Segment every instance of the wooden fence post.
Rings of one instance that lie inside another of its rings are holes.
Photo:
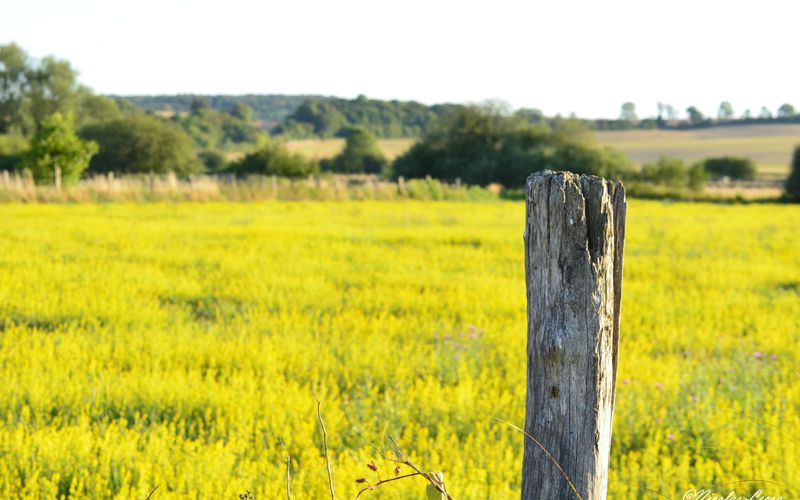
[[[56,191],[60,193],[61,192],[62,178],[62,174],[61,169],[60,167],[56,165],[54,169],[54,183]]]
[[[533,174],[527,180],[525,243],[525,261],[528,305],[526,431],[522,472],[522,500],[581,498],[585,500],[606,499],[617,365],[626,202],[624,186],[595,176],[581,176],[566,172],[545,171]]]

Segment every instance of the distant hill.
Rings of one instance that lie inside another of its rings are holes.
[[[326,138],[346,136],[350,128],[356,126],[364,127],[377,137],[392,138],[418,137],[427,132],[438,117],[449,110],[462,106],[457,104],[443,104],[429,106],[415,101],[379,100],[369,99],[362,95],[353,100],[337,98],[322,100],[315,98],[307,99],[275,129],[275,133],[294,138],[306,138],[313,137]]]
[[[300,105],[307,100],[312,98],[321,103],[331,98],[323,96],[301,95],[258,94],[240,95],[214,95],[180,94],[178,95],[123,96],[108,96],[116,99],[130,102],[143,109],[156,112],[170,110],[176,113],[189,112],[192,100],[199,98],[208,102],[213,109],[230,112],[238,101],[252,107],[254,119],[260,122],[263,128],[272,129],[297,110]]]
[[[461,106],[456,104],[442,104],[429,106],[415,101],[375,100],[360,96],[353,100],[326,96],[306,95],[214,95],[181,94],[177,95],[127,96],[112,95],[108,97],[131,103],[138,107],[165,117],[190,112],[192,101],[202,99],[213,109],[228,112],[232,111],[236,103],[244,103],[253,109],[253,117],[262,128],[275,134],[297,139],[316,137],[343,137],[351,126],[363,126],[378,137],[394,138],[417,137],[426,132],[435,119],[448,110]]]

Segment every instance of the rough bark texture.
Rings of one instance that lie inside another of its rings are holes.
[[[598,177],[546,171],[528,177],[525,238],[528,315],[527,361],[528,367],[525,431],[541,443],[563,470],[563,474],[543,450],[531,439],[525,438],[522,478],[522,500],[578,498],[564,475],[568,477],[583,500],[606,499],[610,444],[615,393],[626,203],[624,187]]]

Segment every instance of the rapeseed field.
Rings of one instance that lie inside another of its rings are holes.
[[[371,448],[389,434],[426,470],[443,470],[449,491],[458,499],[518,499],[523,437],[496,419],[523,425],[525,393],[525,300],[521,202],[455,203],[392,202],[3,205],[0,215],[0,498],[144,498],[157,486],[152,498],[235,498],[249,490],[258,500],[285,496],[285,454],[290,454],[293,498],[326,498],[328,485],[312,387],[314,379],[325,386],[323,405],[339,498],[353,498],[360,488],[355,479],[376,477],[365,465],[373,459],[385,478],[394,469]],[[608,498],[681,498],[690,488],[800,498],[800,209],[791,206],[675,204],[634,200],[629,203],[618,386]],[[394,482],[361,498],[422,498],[425,484],[417,478]]]

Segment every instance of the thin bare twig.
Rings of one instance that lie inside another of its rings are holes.
[[[376,489],[383,484],[390,482],[415,476],[419,475],[421,474],[417,472],[412,473],[388,479],[381,480],[373,485],[369,485],[369,486],[359,491],[355,499],[358,500],[363,493]]]
[[[281,438],[278,439],[285,455],[286,469],[286,490],[287,500],[292,500],[290,483],[291,483],[290,469],[291,467],[291,458]]]
[[[425,479],[438,491],[444,495],[449,500],[454,500],[447,491],[444,482],[434,477],[434,473],[426,473],[421,471],[416,465],[411,462],[409,458],[399,447],[391,436],[386,436],[389,443],[389,446],[395,455],[394,459],[387,457],[385,459],[398,463],[402,463],[410,468]]]
[[[333,470],[329,457],[327,441],[327,433],[321,411],[322,398],[317,393],[317,381],[315,380],[313,384],[312,391],[317,403],[317,409],[318,419],[322,433],[324,453],[328,477],[331,500],[335,500],[335,494]],[[324,397],[324,385],[321,387],[322,397]]]
[[[502,423],[503,423],[520,432],[525,436],[532,440],[539,448],[541,448],[546,455],[554,464],[568,483],[570,487],[579,500],[583,500],[575,486],[558,462],[544,446],[533,436],[527,432],[513,424],[498,418],[495,419]]]
[[[159,486],[157,483],[155,486],[150,492],[147,496],[145,500],[150,500],[156,491],[159,487]]]

